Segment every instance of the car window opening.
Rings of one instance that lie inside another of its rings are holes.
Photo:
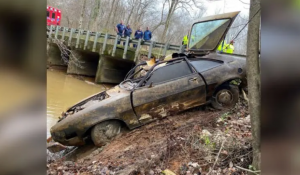
[[[193,69],[191,69],[187,62],[188,61],[183,58],[182,57],[177,59],[169,61],[156,63],[155,65],[150,68],[146,68],[148,64],[144,63],[140,64],[136,66],[131,70],[129,72],[126,76],[125,80],[119,84],[120,88],[127,90],[132,90],[137,88],[141,88],[145,86],[147,86],[151,84],[159,84],[163,82],[169,81],[183,77],[193,73]],[[182,71],[177,71],[180,70]]]

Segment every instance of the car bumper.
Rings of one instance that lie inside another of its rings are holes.
[[[85,143],[84,139],[78,137],[74,137],[70,139],[57,139],[53,138],[53,140],[67,146],[80,146],[85,144]]]
[[[62,132],[51,132],[52,139],[55,141],[67,146],[80,146],[85,144],[85,140],[82,138],[77,136],[67,139],[66,138],[64,133]]]

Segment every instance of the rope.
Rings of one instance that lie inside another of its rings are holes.
[[[261,8],[257,10],[257,11],[253,16],[245,25],[238,33],[231,41],[235,40],[239,35],[246,27],[253,19],[256,15],[260,12]]]

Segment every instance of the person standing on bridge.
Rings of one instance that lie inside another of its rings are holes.
[[[149,27],[147,27],[145,32],[144,33],[144,40],[146,41],[150,41],[152,37],[152,34],[150,30],[149,31]]]
[[[124,35],[126,39],[128,36],[130,40],[130,38],[132,33],[132,28],[131,30],[129,23],[125,29]],[[123,46],[125,46],[125,42],[124,41]]]
[[[116,29],[117,35],[119,35],[121,37],[123,37],[125,30],[125,25],[123,24],[123,20],[121,20],[121,22],[116,26],[115,31]],[[120,41],[118,41],[118,44],[120,44]]]
[[[141,28],[140,26],[138,30],[136,30],[135,35],[135,39],[143,39],[143,30],[142,32]],[[134,45],[135,49],[137,46],[135,43]]]
[[[150,41],[152,37],[152,34],[150,30],[149,31],[149,26],[148,28],[147,26],[146,31],[144,31],[144,38],[143,36],[144,41]],[[149,48],[147,45],[146,49],[148,50]]]

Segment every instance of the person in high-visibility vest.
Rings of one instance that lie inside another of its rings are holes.
[[[185,47],[188,43],[188,35],[186,35],[183,37],[182,44],[183,45],[185,45]]]
[[[233,54],[234,52],[234,45],[233,47],[234,41],[232,40],[229,45],[228,43],[225,48],[226,48],[226,51],[225,52],[229,54]]]
[[[225,52],[226,51],[225,48],[227,44],[226,45],[226,41],[222,40],[222,41],[218,47],[217,50],[221,52]]]

